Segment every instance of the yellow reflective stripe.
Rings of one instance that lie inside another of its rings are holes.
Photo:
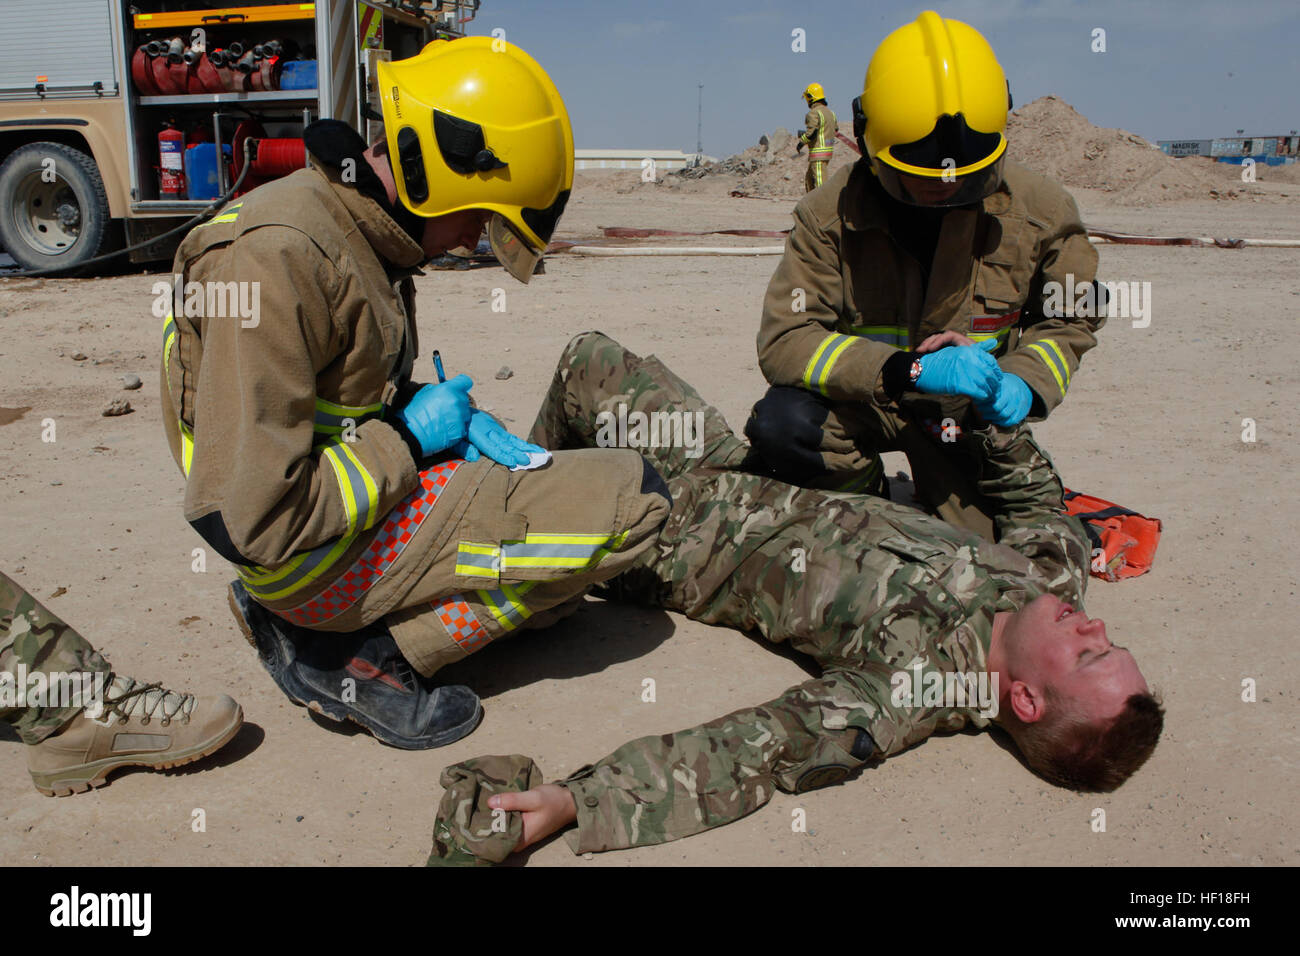
[[[812,375],[814,370],[820,362],[821,356],[836,337],[837,336],[827,336],[812,356],[806,366],[803,377],[803,383],[805,387],[810,389],[813,387],[812,380]]]
[[[242,202],[229,207],[227,211],[200,225],[204,226],[217,223],[232,222],[238,218],[238,211],[242,206]]]
[[[194,450],[193,432],[182,421],[178,421],[181,441],[182,455],[182,466],[185,477],[188,478],[191,469]]]
[[[511,631],[533,614],[522,601],[522,596],[541,582],[529,581],[515,586],[504,585],[498,590],[477,590],[480,601],[492,614],[504,631]]]
[[[492,578],[496,579],[502,566],[501,549],[492,545],[461,541],[458,546],[458,559],[453,573],[460,575]]]
[[[909,332],[907,328],[899,326],[851,326],[847,331],[852,334],[874,341],[906,348],[909,338]]]
[[[845,336],[843,341],[834,347],[825,364],[819,377],[818,386],[819,390],[826,395],[826,382],[833,367],[840,356],[844,351],[855,339],[850,336]]]
[[[1053,339],[1043,339],[1039,340],[1040,344],[1046,345],[1050,346],[1059,359],[1061,369],[1065,378],[1065,385],[1069,386],[1071,374],[1068,361],[1060,348]]]
[[[1037,343],[1032,343],[1027,347],[1039,353],[1055,379],[1061,392],[1063,398],[1065,394],[1065,384],[1060,373],[1057,369],[1055,363],[1047,351],[1047,350]]]
[[[826,381],[828,374],[840,355],[856,338],[839,333],[833,333],[823,341],[810,360],[805,370],[803,379],[805,387],[818,390],[823,394],[827,394]]]
[[[277,600],[295,593],[316,580],[329,570],[337,560],[355,540],[355,536],[344,535],[331,544],[298,555],[274,571],[268,571],[260,567],[249,569],[236,566],[237,572],[251,591],[268,600]],[[287,577],[283,587],[273,591],[267,589],[272,585]],[[310,560],[314,562],[308,570],[298,573],[301,566]]]
[[[979,342],[991,339],[997,339],[999,343],[998,349],[1004,346],[1010,332],[1010,327],[991,333],[969,333],[969,337],[975,342]]]
[[[164,374],[168,390],[170,393],[170,356],[177,338],[176,328],[173,314],[170,310],[164,318]],[[177,421],[181,443],[181,463],[184,475],[187,479],[191,470],[194,449],[193,432],[179,417]]]
[[[540,533],[538,534],[526,534],[525,541],[531,544],[573,544],[577,545],[592,544],[601,545],[610,540],[610,534],[562,534]]]
[[[501,568],[503,572],[513,568],[537,568],[578,569],[595,566],[613,551],[619,549],[626,540],[627,531],[615,535],[603,534],[528,534],[523,541],[503,542],[501,550]]]
[[[328,460],[334,469],[339,486],[348,522],[346,535],[351,535],[358,530],[368,530],[378,518],[376,506],[378,497],[377,488],[373,479],[347,443],[336,440],[322,449],[322,456]]]

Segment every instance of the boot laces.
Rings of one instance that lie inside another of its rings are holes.
[[[182,723],[188,723],[196,702],[195,695],[178,693],[163,688],[160,682],[149,683],[137,681],[132,678],[114,675],[110,681],[104,705],[108,714],[117,713],[120,723],[125,723],[133,716],[138,715],[142,724],[147,724],[156,717],[164,727],[168,725],[179,716]]]

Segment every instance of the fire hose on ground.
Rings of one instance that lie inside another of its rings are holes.
[[[551,242],[547,252],[599,257],[648,256],[747,256],[778,255],[784,251],[784,246],[625,246],[605,245],[602,239],[577,241],[563,240]],[[1238,238],[1149,236],[1089,228],[1087,232],[1091,242],[1099,244],[1124,244],[1239,249],[1249,247],[1300,248],[1300,239],[1278,238]],[[789,230],[722,229],[692,232],[636,227],[601,227],[605,239],[647,238],[657,236],[694,237],[710,235],[730,235],[761,238],[784,238]]]

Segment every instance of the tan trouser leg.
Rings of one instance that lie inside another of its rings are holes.
[[[627,449],[591,449],[556,452],[552,463],[540,470],[510,473],[504,469],[484,481],[456,531],[421,576],[400,608],[384,617],[406,659],[426,677],[506,634],[557,619],[557,611],[596,584],[625,571],[654,542],[671,506],[667,498],[655,491],[642,492],[645,468],[641,455]]]

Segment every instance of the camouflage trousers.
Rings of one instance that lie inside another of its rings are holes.
[[[751,631],[814,656],[824,674],[756,707],[744,708],[694,728],[632,740],[605,758],[560,782],[574,795],[579,827],[565,836],[575,853],[666,842],[740,818],[764,805],[778,789],[794,793],[838,782],[879,754],[897,752],[929,729],[900,724],[870,703],[872,686],[889,688],[885,664],[865,662],[863,652],[898,608],[926,603],[939,620],[956,610],[940,604],[948,595],[927,590],[961,550],[978,555],[988,574],[1011,580],[1032,576],[1032,563],[1015,551],[885,499],[798,487],[747,472],[749,446],[731,432],[722,415],[654,357],[639,358],[599,332],[575,337],[564,353],[529,438],[557,450],[627,440],[662,473],[673,496],[673,509],[655,544],[632,567],[599,589],[605,596],[677,610],[693,620]],[[451,787],[436,826],[435,860],[502,859],[513,843],[495,823],[485,801],[491,793],[535,786],[535,766],[518,756],[483,758],[449,768]],[[1026,431],[1007,438],[1023,444],[1026,469],[1039,457]],[[899,641],[911,633],[897,621]]]
[[[103,673],[106,680],[110,669],[108,662],[80,635],[4,573],[0,572],[0,682],[0,720],[13,725],[25,744],[38,744],[82,711],[82,705],[66,703],[75,697],[70,685],[74,677],[79,685],[89,683],[87,675]]]

